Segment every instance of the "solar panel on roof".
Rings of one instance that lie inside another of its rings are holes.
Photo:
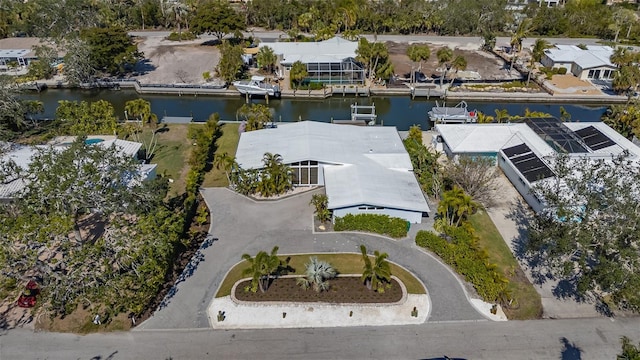
[[[568,128],[561,122],[558,119],[550,117],[551,118],[528,118],[524,121],[529,127],[552,147],[557,151],[572,153],[583,153],[588,151],[581,143],[579,138]]]
[[[522,144],[507,148],[502,150],[520,173],[530,182],[532,182],[554,176],[553,172],[549,168],[526,144]]]
[[[599,150],[617,144],[607,136],[593,126],[591,126],[575,131],[575,132],[584,142],[587,146],[593,150]]]
[[[502,151],[510,158],[515,155],[518,155],[526,153],[531,151],[529,148],[526,144],[522,144],[503,149]]]

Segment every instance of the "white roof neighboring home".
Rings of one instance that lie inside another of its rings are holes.
[[[575,45],[555,45],[555,48],[545,50],[545,55],[555,63],[575,63],[583,69],[587,69],[606,66],[611,67],[615,67],[610,58],[614,51],[614,49],[608,46],[604,46],[590,45],[583,49]]]
[[[394,127],[364,127],[307,121],[293,123],[279,124],[277,128],[248,132],[241,135],[236,154],[236,160],[243,169],[263,167],[262,158],[264,153],[280,154],[286,164],[309,160],[317,161],[324,165],[324,181],[329,202],[329,208],[334,209],[364,204],[413,211],[428,212],[429,208],[413,172],[412,165],[398,132]]]
[[[355,58],[358,46],[358,42],[346,40],[339,37],[335,37],[324,41],[316,42],[265,42],[259,44],[259,48],[267,46],[273,49],[275,54],[282,56],[281,64],[292,64],[297,61],[307,64],[316,62],[321,63],[330,63],[341,62],[347,58]]]
[[[0,154],[0,163],[8,162],[12,162],[21,169],[26,170],[29,168],[33,157],[39,150],[51,147],[60,151],[64,150],[70,143],[60,143],[62,144],[42,145],[31,146],[15,144],[3,144],[3,148],[6,148],[6,152]],[[107,148],[114,145],[121,153],[131,157],[135,157],[143,144],[140,143],[117,139],[110,139],[95,143],[95,145]],[[26,186],[26,182],[21,178],[15,178],[13,179],[5,179],[4,183],[0,182],[0,200],[5,199],[12,199],[14,195]],[[155,170],[158,164],[140,164],[138,173],[129,175],[130,181],[143,181],[155,177]]]

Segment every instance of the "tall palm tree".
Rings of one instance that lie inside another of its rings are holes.
[[[421,72],[422,66],[422,62],[428,60],[431,55],[431,51],[428,45],[424,44],[411,44],[407,49],[407,55],[411,61],[415,62],[419,62],[418,72]]]
[[[510,68],[510,72],[513,68],[513,66],[517,59],[519,54],[522,49],[522,44],[523,40],[527,37],[532,28],[531,26],[531,22],[529,18],[524,18],[520,23],[517,28],[512,35],[510,42],[512,49],[515,53],[512,58]]]
[[[259,66],[268,70],[272,75],[274,66],[277,61],[277,57],[274,52],[272,48],[268,46],[261,47],[256,56]]]
[[[277,273],[281,266],[281,262],[277,255],[278,246],[274,246],[270,254],[263,251],[258,252],[255,257],[252,257],[248,254],[243,254],[242,259],[246,260],[251,265],[243,271],[243,275],[252,275],[251,290],[252,292],[256,292],[259,287],[261,292],[265,292],[268,288],[272,279]]]
[[[510,116],[507,109],[495,109],[495,115],[496,113],[495,119],[497,123],[501,123],[504,121],[508,120]]]
[[[328,280],[334,278],[337,274],[337,272],[329,262],[318,260],[316,256],[310,258],[310,262],[305,265],[306,269],[304,278],[300,278],[296,281],[305,289],[312,287],[317,292],[325,291],[329,289],[329,284]]]
[[[460,226],[462,222],[470,215],[474,213],[478,207],[478,204],[473,201],[471,197],[464,192],[460,187],[454,186],[453,190],[446,191],[443,195],[443,197],[438,206],[438,215],[445,221],[448,226]]]
[[[447,74],[449,63],[453,58],[453,50],[448,47],[443,47],[437,51],[436,55],[438,59],[439,67],[445,66],[445,69],[440,79],[440,85],[442,88],[443,84],[443,81]]]
[[[220,154],[215,154],[214,159],[213,165],[219,170],[224,171],[227,179],[228,183],[231,184],[231,180],[229,174],[232,170],[238,166],[235,157],[230,156],[227,152]]]
[[[548,41],[544,39],[536,39],[532,49],[532,54],[530,60],[528,76],[527,81],[527,87],[530,81],[531,75],[535,66],[535,63],[540,62],[544,54],[545,50],[551,47]]]
[[[384,292],[384,286],[390,282],[391,278],[391,274],[390,265],[387,260],[388,254],[386,253],[380,253],[377,249],[374,253],[374,259],[373,263],[367,254],[367,250],[364,245],[360,245],[360,248],[364,263],[362,278],[361,278],[369,290],[373,290],[379,292]]]
[[[451,68],[456,70],[455,71],[451,77],[451,82],[450,86],[452,86],[455,80],[459,70],[466,70],[467,66],[467,60],[461,55],[457,55],[453,60],[451,63]]]
[[[179,42],[181,39],[181,33],[182,29],[181,26],[184,19],[189,11],[189,7],[184,3],[178,0],[174,0],[167,3],[167,7],[173,18],[178,30],[179,38]]]
[[[157,122],[157,116],[151,113],[151,107],[150,102],[143,99],[137,99],[125,102],[125,108],[126,116],[127,120],[131,118],[135,119],[143,123],[150,123],[154,118]]]

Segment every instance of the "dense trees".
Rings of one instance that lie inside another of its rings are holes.
[[[357,60],[363,63],[367,72],[369,79],[373,80],[378,79],[388,79],[393,73],[393,65],[390,60],[388,50],[385,44],[380,42],[370,42],[365,38],[360,38],[358,47],[356,50]]]
[[[572,159],[561,155],[555,161],[554,171],[557,176],[550,181],[540,182],[534,189],[534,194],[545,202],[547,210],[536,214],[529,227],[529,241],[525,246],[526,252],[542,272],[541,276],[549,276],[543,271],[549,271],[565,284],[564,288],[579,297],[592,296],[624,309],[640,312],[640,275],[636,270],[640,264],[640,216],[637,211],[640,191],[640,171],[634,161],[624,158],[606,160]]]
[[[138,51],[137,47],[125,29],[118,27],[110,27],[108,28],[90,28],[86,29],[81,32],[81,38],[86,44],[89,50],[89,57],[91,66],[95,69],[110,74],[121,74],[132,70],[133,67],[144,55]]]
[[[71,101],[61,100],[56,111],[56,119],[61,122],[61,127],[63,132],[70,135],[93,134],[111,134],[115,133],[117,124],[113,106],[112,104],[104,100],[89,103],[85,101]]]
[[[226,83],[230,84],[242,74],[243,66],[244,65],[242,60],[243,48],[241,45],[234,45],[227,41],[224,41],[220,49],[221,58],[216,68],[216,72]]]
[[[87,304],[97,301],[113,312],[126,311],[140,312],[157,292],[164,279],[174,244],[178,241],[181,219],[161,205],[167,183],[144,183],[137,179],[137,164],[133,158],[120,154],[117,149],[85,144],[84,139],[80,138],[64,149],[45,147],[36,151],[28,168],[20,169],[14,166],[2,167],[0,177],[19,177],[25,180],[26,187],[18,193],[12,204],[1,204],[0,219],[0,277],[18,279],[26,275],[40,278],[43,283],[43,297],[45,305],[56,314],[70,313],[79,302]]]
[[[640,104],[634,101],[625,105],[611,105],[603,115],[601,120],[627,138],[631,140],[634,136],[640,138]]]

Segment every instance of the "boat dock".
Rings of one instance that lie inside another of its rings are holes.
[[[368,126],[372,126],[377,124],[377,115],[375,111],[375,104],[369,105],[359,105],[356,103],[351,105],[351,120],[336,120],[332,119],[331,123],[338,124],[347,125]]]
[[[435,105],[428,113],[429,119],[432,123],[439,124],[456,123],[460,124],[465,123],[473,123],[477,122],[478,116],[477,110],[473,111],[468,111],[466,102],[464,101],[459,102],[456,106],[452,107],[442,106],[436,101]]]

